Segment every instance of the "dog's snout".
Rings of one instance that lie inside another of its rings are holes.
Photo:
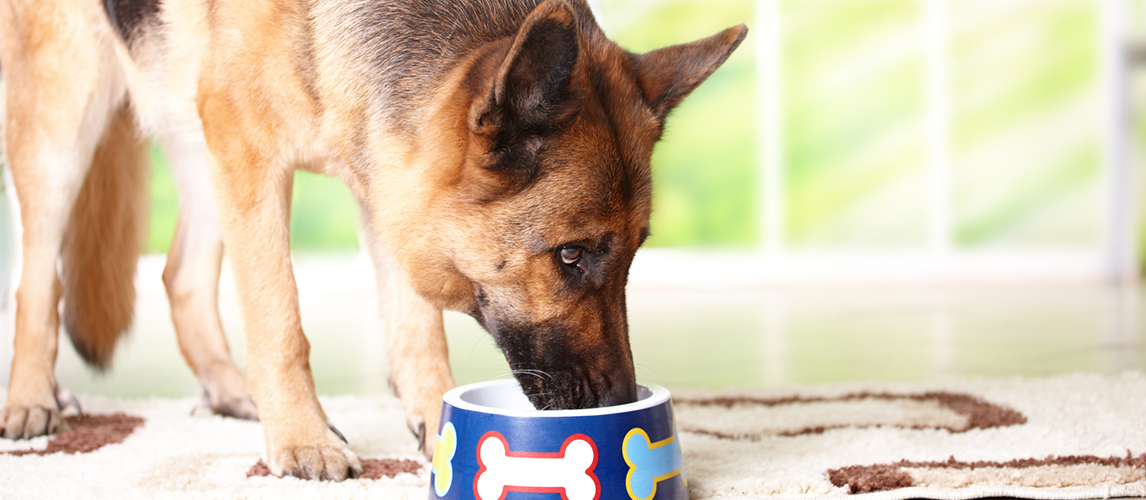
[[[500,315],[483,308],[477,316],[482,324],[492,335],[504,354],[514,376],[533,405],[539,410],[585,409],[625,404],[637,401],[637,388],[631,351],[629,346],[623,308],[614,314],[619,320],[612,322],[599,321],[587,322],[597,328],[587,328],[574,322],[551,322],[519,324],[503,320]]]
[[[597,406],[602,407],[613,406],[631,403],[637,401],[637,386],[635,381],[625,378],[621,378],[614,384],[600,395]]]
[[[510,357],[512,370],[523,390],[538,410],[550,410],[580,409],[612,406],[630,403],[637,400],[637,387],[633,372],[626,363],[614,363],[614,356],[599,358],[592,362],[583,357],[584,353],[566,352],[562,358],[571,362],[565,363],[544,362],[535,358],[526,360]]]

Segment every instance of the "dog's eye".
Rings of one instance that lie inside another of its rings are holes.
[[[570,266],[578,264],[582,257],[584,251],[581,247],[566,245],[560,249],[559,255],[563,263]]]

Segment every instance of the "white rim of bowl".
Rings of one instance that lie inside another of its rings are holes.
[[[625,413],[655,407],[670,400],[670,392],[660,385],[638,383],[638,385],[647,389],[651,392],[650,397],[631,403],[607,407],[567,410],[518,410],[484,406],[465,401],[460,397],[464,392],[499,386],[513,386],[520,392],[520,384],[515,379],[507,379],[474,383],[454,388],[446,393],[443,397],[443,402],[450,405],[463,410],[514,417],[542,417],[546,418],[598,416]]]

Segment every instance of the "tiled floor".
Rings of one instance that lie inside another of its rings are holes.
[[[629,309],[633,350],[639,379],[667,386],[721,388],[868,379],[915,380],[948,377],[1038,375],[1078,371],[1113,373],[1131,369],[1146,369],[1146,334],[1136,317],[1143,304],[1139,288],[1113,289],[1096,286],[1039,286],[931,288],[918,287],[793,289],[787,288],[729,291],[685,291],[635,287],[629,291]],[[296,264],[304,326],[312,343],[312,365],[319,393],[367,393],[386,390],[386,357],[369,266],[362,256],[299,257]],[[93,375],[80,361],[63,336],[57,372],[60,383],[75,392],[137,397],[193,395],[199,389],[178,351],[160,278],[162,257],[147,257],[141,266],[135,328],[118,351],[114,368],[106,375]],[[455,376],[459,384],[506,376],[507,366],[488,335],[466,316],[448,312],[447,327]],[[225,275],[220,304],[233,351],[240,359],[243,348],[234,294]],[[11,355],[12,313],[8,307],[0,335],[0,380],[6,387]]]

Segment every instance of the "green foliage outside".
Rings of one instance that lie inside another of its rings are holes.
[[[354,251],[358,248],[357,227],[357,205],[352,196],[338,179],[316,175],[299,171],[295,176],[291,223],[292,249],[299,252],[311,252],[330,251],[339,252]],[[152,194],[150,231],[146,248],[148,252],[157,253],[166,252],[173,236],[178,210],[178,194],[166,158],[158,147],[152,146],[153,173],[150,190]]]
[[[843,2],[782,2],[782,71],[781,86],[785,213],[785,238],[788,245],[799,247],[885,246],[920,246],[926,234],[925,141],[923,118],[925,84],[921,46],[920,2],[911,0],[855,0]]]
[[[955,245],[963,248],[1073,246],[1091,247],[1098,244],[1101,218],[1100,165],[1097,118],[1098,41],[1097,3],[1083,0],[1051,2],[1009,3],[982,1],[947,2],[948,103],[950,108],[950,197]],[[922,2],[915,0],[852,0],[831,2],[783,1],[783,102],[785,227],[788,244],[797,247],[838,248],[922,248],[927,242],[929,199],[926,35]]]
[[[1099,95],[1099,3],[1085,0],[1067,0],[1004,7],[981,19],[971,17],[987,3],[972,3],[953,18],[956,28],[951,42],[954,174],[953,178],[956,242],[967,247],[1008,246],[1070,246],[1095,247],[1101,244],[1104,195],[1102,191],[1101,114],[1102,105]]]
[[[171,170],[163,151],[153,142],[151,146],[152,172],[150,183],[151,200],[150,209],[150,228],[146,244],[146,252],[151,253],[166,253],[174,235],[179,206],[178,201],[178,191],[173,179]]]

